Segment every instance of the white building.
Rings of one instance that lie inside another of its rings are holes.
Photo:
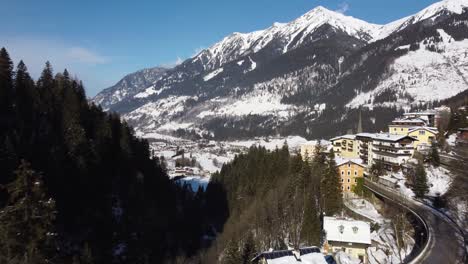
[[[325,237],[326,239],[324,248],[327,253],[334,253],[339,251],[343,251],[354,258],[361,260],[363,263],[367,263],[366,249],[371,245],[371,238],[370,225],[368,222],[345,219],[330,217],[324,217],[323,227],[325,232]]]
[[[414,153],[414,142],[418,139],[405,135],[399,135],[384,133],[379,134],[375,134],[372,139],[372,143],[370,159],[371,159],[370,163],[373,164],[377,162],[377,161],[382,162],[387,169],[390,169],[394,167],[398,167],[406,162],[411,159]]]

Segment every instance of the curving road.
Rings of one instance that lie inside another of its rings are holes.
[[[407,263],[449,264],[461,264],[466,263],[466,255],[464,239],[459,227],[443,214],[432,208],[420,202],[405,197],[393,190],[370,181],[366,179],[365,187],[377,195],[385,199],[396,203],[413,212],[421,220],[428,230],[428,238],[424,239],[422,252]]]

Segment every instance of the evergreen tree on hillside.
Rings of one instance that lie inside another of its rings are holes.
[[[227,245],[225,249],[224,256],[222,262],[224,264],[238,264],[243,262],[242,259],[241,254],[239,250],[239,246],[237,242],[234,240],[230,240],[227,244]]]
[[[440,158],[438,150],[436,143],[437,142],[433,142],[431,146],[430,160],[433,165],[437,167],[440,166]]]
[[[309,246],[320,246],[320,239],[321,225],[319,217],[318,212],[317,202],[314,194],[310,193],[305,203],[304,217],[302,225],[301,234],[301,238],[302,242]]]
[[[335,214],[340,212],[342,207],[342,193],[340,179],[336,166],[335,156],[332,150],[327,156],[324,172],[321,182],[321,192],[323,208],[323,212],[328,216],[331,216]]]
[[[242,256],[241,254],[242,262],[240,263],[244,264],[248,264],[252,262],[250,261],[256,256],[257,250],[256,243],[253,235],[250,231],[245,239],[242,251]]]
[[[42,180],[36,172],[32,170],[29,163],[23,161],[15,172],[17,177],[15,181],[8,186],[8,191],[10,195],[9,203],[0,213],[0,263],[53,263],[57,261],[57,245],[56,236],[53,223],[56,213],[54,200],[46,196]]]
[[[414,192],[416,197],[418,198],[422,198],[428,193],[429,189],[427,181],[427,175],[422,161],[419,161],[419,162],[416,168],[415,175],[415,180],[413,188],[413,192]]]

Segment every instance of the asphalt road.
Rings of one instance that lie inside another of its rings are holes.
[[[382,187],[374,183],[370,183],[366,182],[366,187],[371,191],[385,199],[399,203],[400,205],[410,209],[422,218],[426,224],[429,231],[429,240],[427,246],[424,244],[425,250],[413,260],[408,262],[409,263],[447,264],[461,264],[466,263],[465,255],[466,253],[464,245],[465,245],[463,237],[458,228],[453,222],[444,215],[431,207],[414,200],[410,200],[385,187]]]

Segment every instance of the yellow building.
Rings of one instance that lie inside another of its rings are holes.
[[[438,132],[436,128],[430,127],[415,127],[408,130],[408,136],[418,139],[414,142],[415,148],[416,149],[418,149],[429,148],[436,139],[438,134]]]
[[[410,129],[414,127],[422,127],[427,125],[426,121],[420,118],[404,118],[402,119],[395,119],[389,126],[389,132],[390,134],[401,135],[408,135]]]
[[[342,136],[336,137],[330,140],[332,143],[335,156],[343,158],[359,158],[359,143],[356,139],[356,135],[346,135]]]
[[[342,185],[342,190],[344,194],[347,193],[352,192],[353,188],[356,184],[358,178],[363,178],[364,176],[365,166],[360,159],[350,159],[336,158],[336,162]]]
[[[313,140],[315,141],[310,141],[301,145],[300,148],[300,154],[304,161],[307,160],[311,161],[314,157],[316,153],[315,153],[317,149],[316,150],[318,143],[322,147],[322,151],[326,152],[324,153],[329,153],[330,149],[331,149],[330,142],[325,140]]]
[[[330,217],[324,217],[323,226],[325,237],[324,251],[329,254],[343,251],[354,258],[359,260],[363,263],[368,263],[368,260],[366,250],[371,244],[371,239],[370,224],[366,222],[353,220]]]

